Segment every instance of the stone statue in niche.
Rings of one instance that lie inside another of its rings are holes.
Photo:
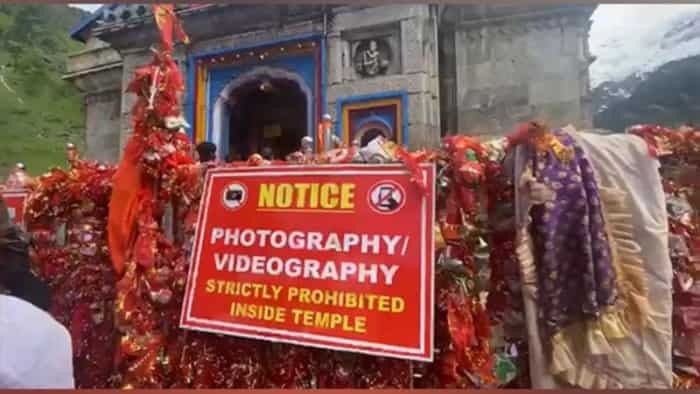
[[[367,77],[371,77],[385,73],[390,63],[390,58],[389,47],[381,41],[373,39],[368,41],[363,42],[358,45],[355,51],[354,59],[356,71],[361,75]]]

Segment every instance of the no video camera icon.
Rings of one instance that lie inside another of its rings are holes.
[[[235,209],[239,208],[245,204],[247,197],[247,191],[244,185],[235,183],[226,187],[226,188],[223,194],[223,205],[230,209]]]

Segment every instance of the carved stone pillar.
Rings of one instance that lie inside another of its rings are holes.
[[[95,39],[87,41],[86,50],[70,55],[66,74],[63,78],[74,84],[84,95],[85,115],[86,148],[85,156],[90,159],[111,162],[116,162],[119,157],[120,148],[119,141],[120,128],[121,90],[122,60],[118,53],[112,49],[105,43]]]

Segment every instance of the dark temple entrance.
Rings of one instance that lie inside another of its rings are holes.
[[[263,78],[244,84],[234,90],[229,97],[230,114],[229,155],[229,160],[244,160],[254,153],[261,153],[269,159],[283,159],[288,154],[298,149],[302,138],[307,135],[307,98],[296,82],[284,79],[272,79]]]

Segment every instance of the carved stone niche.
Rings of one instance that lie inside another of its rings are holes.
[[[356,72],[363,77],[372,77],[385,74],[391,64],[392,56],[391,49],[385,40],[379,38],[360,41],[355,43],[353,51],[353,62]]]
[[[352,79],[363,78],[370,78],[385,75],[397,74],[401,72],[401,47],[399,29],[398,25],[392,25],[377,28],[375,27],[360,31],[344,32],[343,39],[349,49],[349,62],[344,64],[353,70],[348,74],[353,75]]]

